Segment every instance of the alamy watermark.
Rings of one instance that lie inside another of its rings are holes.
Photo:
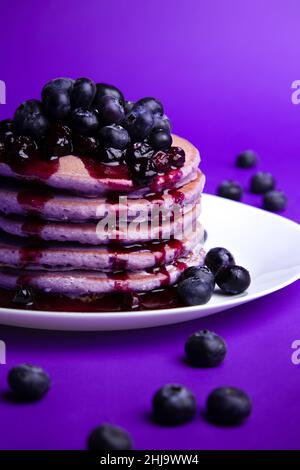
[[[294,365],[299,365],[300,363],[300,340],[294,340],[291,346],[292,349],[294,350],[291,356],[291,360]]]
[[[294,105],[299,105],[300,103],[300,80],[296,80],[292,82],[291,86],[292,90],[294,90],[291,95],[291,100]]]
[[[0,340],[0,365],[2,365],[6,364],[6,345],[4,341]]]
[[[6,104],[6,85],[4,81],[2,80],[0,80],[0,104]]]

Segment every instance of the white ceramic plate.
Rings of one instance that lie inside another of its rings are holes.
[[[237,296],[226,296],[216,293],[207,305],[172,309],[114,313],[81,313],[37,311],[0,308],[0,323],[4,324],[34,328],[68,330],[115,330],[141,328],[172,324],[202,317],[222,311],[264,296],[285,287],[300,278],[300,225],[284,218],[250,206],[210,195],[203,195],[203,213],[200,218],[208,232],[208,239],[204,248],[208,249],[215,246],[224,246],[234,254],[237,263],[247,268],[251,272],[252,282],[247,292]]]

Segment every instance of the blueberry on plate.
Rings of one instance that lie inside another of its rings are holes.
[[[243,190],[241,186],[238,182],[231,180],[225,180],[218,186],[217,191],[218,196],[229,199],[237,201],[241,200],[243,194]]]
[[[16,109],[14,116],[13,123],[13,127],[17,134],[30,136],[36,139],[40,139],[45,136],[49,127],[49,122],[44,112],[42,104],[40,101],[31,99],[24,102]]]
[[[214,273],[216,273],[219,268],[223,266],[235,264],[235,261],[233,256],[226,248],[220,247],[215,247],[208,251],[205,258],[205,265]]]
[[[27,364],[23,364],[10,369],[8,376],[8,383],[10,388],[17,398],[30,401],[37,400],[41,399],[48,391],[50,387],[50,379],[48,375],[42,368]]]
[[[170,133],[171,129],[171,126],[169,118],[165,115],[155,114],[153,117],[154,121],[153,122],[152,131],[166,131],[164,132]]]
[[[234,295],[244,292],[249,286],[251,282],[251,278],[248,270],[240,266],[232,265],[221,267],[217,272],[215,278],[216,283],[224,293]]]
[[[71,105],[72,109],[84,107],[89,107],[92,103],[94,99],[96,91],[96,85],[91,79],[87,78],[78,78],[75,82],[70,95]]]
[[[250,189],[252,193],[257,194],[263,194],[275,188],[275,181],[273,177],[270,173],[266,172],[258,172],[251,178],[250,185]]]
[[[211,282],[195,276],[196,277],[190,277],[180,281],[177,286],[177,293],[179,297],[185,304],[189,306],[206,304],[210,299],[212,295],[214,290],[214,286]]]
[[[50,88],[48,92],[43,95],[43,102],[46,113],[54,120],[64,120],[68,118],[71,111],[70,96],[69,92],[62,89],[52,89]]]
[[[134,141],[141,141],[145,139],[151,132],[154,120],[153,119],[153,114],[148,110],[143,107],[134,107],[132,111],[128,114],[126,116],[122,124],[127,130]]]
[[[96,91],[93,103],[93,106],[96,108],[101,107],[101,102],[103,97],[105,96],[109,96],[119,101],[123,104],[125,100],[124,101],[124,97],[122,93],[119,89],[114,86],[102,83],[97,83],[96,86]]]
[[[214,275],[210,269],[206,266],[191,266],[184,270],[180,277],[180,281],[184,280],[189,278],[196,277],[204,282],[206,282],[211,283],[214,288],[215,284],[215,280]]]
[[[118,149],[123,150],[127,147],[130,141],[130,137],[126,129],[119,125],[114,124],[102,127],[99,132],[99,136],[100,142],[106,148],[110,147]]]
[[[228,426],[241,424],[251,413],[252,407],[251,401],[248,395],[240,389],[233,387],[220,387],[212,391],[207,398],[206,407],[207,418],[216,424]]]
[[[206,330],[200,330],[191,335],[188,339],[185,344],[185,351],[188,361],[193,365],[197,367],[214,367],[222,363],[225,357],[227,352],[227,348],[225,343],[223,339],[219,336],[213,332]]]
[[[99,147],[99,142],[97,138],[93,136],[88,136],[75,133],[73,136],[73,143],[74,151],[76,155],[87,156],[95,155],[98,151]]]
[[[58,157],[72,154],[73,150],[72,134],[71,130],[67,125],[60,122],[57,122],[52,124],[45,140],[45,148],[46,154],[48,158]]]
[[[152,97],[146,97],[137,101],[135,104],[136,107],[142,106],[149,110],[150,112],[154,114],[163,115],[164,113],[163,107],[162,103],[158,100]]]
[[[269,211],[276,212],[280,212],[286,209],[287,203],[287,199],[286,195],[282,192],[281,191],[271,190],[273,191],[269,191],[264,195],[263,200],[263,208]]]
[[[156,150],[161,150],[165,151],[169,150],[172,144],[172,137],[170,133],[165,131],[159,130],[160,131],[151,132],[149,139],[149,142],[152,147]]]
[[[246,169],[255,167],[257,164],[258,159],[256,153],[251,150],[247,150],[237,155],[236,160],[236,167]]]
[[[196,411],[196,398],[192,392],[184,386],[176,384],[167,384],[158,390],[155,394],[152,401],[153,413],[153,417],[156,422],[166,425],[175,425],[182,424],[191,420],[195,417]]]
[[[132,440],[130,436],[127,431],[120,427],[105,423],[100,426],[94,429],[89,436],[87,445],[89,450],[95,451],[116,450],[131,450],[133,446]]]
[[[42,90],[42,98],[43,102],[44,100],[49,94],[58,92],[59,91],[68,92],[66,93],[70,94],[73,88],[74,84],[74,80],[70,78],[65,77],[61,77],[59,78],[53,79],[47,82],[44,86]]]
[[[99,127],[99,123],[97,113],[91,108],[78,108],[73,110],[71,114],[71,123],[73,130],[77,133],[84,135],[94,135],[98,131]]]
[[[23,308],[29,308],[33,307],[34,303],[34,297],[33,293],[31,289],[27,287],[21,287],[16,293],[12,299],[12,303]]]

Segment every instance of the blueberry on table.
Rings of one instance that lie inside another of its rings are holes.
[[[240,266],[232,265],[230,266],[224,266],[219,269],[216,274],[215,279],[216,283],[224,293],[234,295],[239,294],[245,291],[249,286],[251,282],[251,278],[248,270]]]
[[[251,178],[250,185],[250,189],[252,193],[257,194],[263,194],[275,188],[275,181],[273,177],[270,173],[266,172],[258,172]]]
[[[214,288],[215,283],[215,279],[214,275],[210,269],[206,266],[191,266],[184,270],[180,277],[180,281],[185,280],[183,279],[193,278],[195,277],[205,282],[211,283]]]
[[[109,424],[102,424],[102,425],[94,429],[89,436],[87,445],[89,450],[95,451],[116,450],[131,450],[133,445],[132,440],[130,436],[127,431],[120,427]]]
[[[247,150],[237,155],[236,162],[236,167],[246,169],[255,167],[257,164],[258,159],[256,153],[251,150]]]
[[[153,417],[156,422],[166,425],[176,425],[185,423],[193,419],[196,413],[196,400],[194,394],[184,386],[176,384],[167,384],[157,391],[154,396],[152,401],[153,411]]]
[[[210,299],[212,295],[214,290],[214,286],[211,282],[195,276],[196,277],[190,277],[180,281],[177,286],[177,292],[180,299],[188,306],[202,305],[207,303]]]
[[[230,387],[220,387],[211,392],[207,399],[206,408],[207,418],[216,424],[223,425],[236,425],[240,424],[251,414],[252,406],[251,401],[247,394],[238,388]]]
[[[50,387],[50,379],[48,375],[42,368],[27,364],[23,364],[10,369],[8,376],[8,383],[12,391],[18,399],[32,401],[41,399],[48,391]]]
[[[111,125],[102,127],[99,132],[99,136],[100,142],[104,147],[108,148],[110,147],[118,149],[123,150],[127,147],[130,141],[130,137],[126,129],[119,125],[113,124]]]
[[[37,139],[40,139],[45,136],[49,127],[49,122],[44,112],[43,104],[40,101],[31,99],[24,102],[16,109],[14,116],[13,123],[13,127],[17,134],[26,135],[30,136]]]
[[[87,135],[91,136],[96,133],[99,127],[99,123],[97,114],[94,110],[90,108],[86,108],[82,107],[83,108],[78,108],[72,111],[71,116],[71,126],[75,132],[83,135]]]
[[[237,201],[241,200],[243,194],[243,190],[241,186],[238,182],[231,180],[225,180],[218,186],[217,191],[218,196],[229,199]]]
[[[72,109],[83,107],[89,107],[92,103],[94,99],[96,91],[96,85],[91,79],[87,78],[78,78],[75,82],[70,95],[71,105]]]
[[[151,133],[149,138],[149,142],[152,147],[157,150],[161,150],[168,151],[172,144],[172,137],[170,133],[165,131],[160,130]]]
[[[276,212],[280,212],[286,209],[287,203],[287,199],[286,195],[282,192],[281,191],[271,190],[273,191],[269,191],[264,195],[263,200],[263,208],[269,211]]]
[[[235,262],[233,255],[225,248],[221,247],[215,247],[208,251],[205,258],[205,265],[214,273],[216,273],[219,268],[223,266],[230,265],[234,264]]]
[[[159,100],[152,97],[146,97],[139,100],[135,103],[135,107],[137,107],[141,106],[146,108],[151,112],[154,114],[163,115],[164,113],[163,105],[162,104]]]
[[[97,83],[96,86],[96,91],[93,103],[93,107],[97,108],[101,105],[101,101],[104,96],[109,96],[118,100],[123,104],[125,100],[124,101],[124,97],[122,93],[119,89],[112,85],[101,83]]]
[[[219,336],[213,332],[206,330],[200,330],[190,336],[186,342],[185,347],[185,351],[188,361],[193,365],[199,367],[214,367],[222,363],[225,357],[227,352],[227,348],[225,343],[223,339]]]
[[[122,123],[123,127],[125,127],[134,141],[141,141],[145,139],[151,132],[154,121],[153,114],[148,110],[142,107],[137,107],[139,108],[134,107],[130,113],[126,115]]]

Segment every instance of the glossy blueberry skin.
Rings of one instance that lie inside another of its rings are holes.
[[[158,131],[158,130],[167,132],[168,133],[172,132],[171,131],[171,124],[169,118],[165,115],[156,114],[153,116],[154,122],[153,121],[152,131]]]
[[[44,101],[47,96],[47,95],[61,91],[68,92],[66,93],[70,94],[73,88],[74,84],[74,80],[70,78],[64,77],[60,77],[62,78],[57,78],[49,81],[45,84],[42,90],[42,100]]]
[[[202,280],[195,276],[187,278],[179,282],[177,286],[177,293],[179,297],[185,304],[189,306],[206,304],[210,299],[213,293],[214,287],[211,282]]]
[[[9,150],[9,160],[13,161],[24,162],[35,158],[37,155],[38,148],[36,143],[31,137],[23,135],[15,136],[14,142],[10,145]]]
[[[193,334],[189,337],[185,344],[185,351],[188,362],[193,365],[197,367],[213,367],[217,366],[222,363],[225,357],[227,352],[227,348],[225,343],[223,339],[219,336],[213,332],[206,330],[200,330]]]
[[[250,189],[252,193],[257,194],[263,194],[275,188],[275,181],[273,177],[270,173],[264,172],[258,172],[251,178],[250,185]]]
[[[88,78],[80,78],[75,81],[70,97],[72,110],[73,109],[84,107],[89,107],[92,103],[94,99],[96,92],[96,86],[94,82]]]
[[[172,146],[168,151],[169,161],[172,168],[180,168],[184,165],[185,161],[185,153],[183,149],[179,147]]]
[[[164,425],[177,425],[185,423],[192,420],[195,416],[196,412],[196,400],[194,394],[184,386],[176,384],[167,384],[157,391],[154,396],[152,401],[153,415],[153,419],[157,422]]]
[[[251,414],[252,408],[252,404],[248,395],[240,389],[233,387],[220,387],[211,392],[207,399],[206,408],[207,418],[212,422],[219,425],[232,426],[240,424]]]
[[[12,300],[12,303],[19,306],[23,308],[29,308],[33,306],[34,304],[34,296],[32,290],[26,287],[21,287],[16,293]]]
[[[132,110],[135,105],[135,102],[131,101],[125,101],[124,106],[124,107],[125,114],[128,114]]]
[[[152,97],[146,97],[137,101],[135,105],[137,107],[141,106],[144,107],[150,111],[151,113],[156,114],[163,115],[164,111],[162,103],[158,100]]]
[[[73,137],[73,145],[74,151],[76,155],[89,156],[95,155],[98,151],[99,147],[99,142],[97,138],[93,136],[89,136],[78,134],[74,134]]]
[[[249,272],[244,268],[240,266],[233,265],[231,266],[225,266],[220,268],[217,272],[215,278],[216,283],[224,293],[232,295],[236,295],[241,293],[245,291],[249,286],[251,282],[251,278]]]
[[[101,100],[99,106],[98,105],[99,118],[102,124],[104,125],[117,124],[121,122],[125,117],[125,113],[124,108],[120,100],[110,96],[104,96]]]
[[[240,201],[243,195],[243,190],[241,186],[238,182],[231,180],[224,180],[218,187],[217,192],[218,196],[229,199],[237,201]]]
[[[45,136],[49,127],[49,122],[44,112],[43,106],[41,102],[37,100],[27,100],[20,105],[16,110],[14,116],[13,123],[13,127],[17,134],[22,135],[27,135],[32,137],[38,140]]]
[[[44,147],[46,155],[49,158],[58,157],[72,154],[73,150],[72,133],[70,128],[66,125],[58,122],[52,124],[46,138]]]
[[[43,102],[46,113],[50,116],[51,119],[56,120],[66,120],[69,116],[71,111],[70,96],[69,92],[64,90],[59,89],[55,90],[50,89],[43,97]]]
[[[247,169],[255,167],[257,164],[258,158],[256,154],[256,153],[251,150],[247,150],[237,155],[236,160],[236,166],[239,168]]]
[[[163,131],[158,131],[154,132],[151,132],[149,139],[149,142],[152,147],[156,150],[161,150],[165,151],[169,150],[172,144],[172,138],[170,134],[170,133]]]
[[[93,109],[89,108],[78,108],[72,111],[70,119],[72,128],[75,132],[84,135],[91,136],[96,134],[99,128],[99,122],[97,113]]]
[[[42,368],[26,364],[22,364],[13,368],[9,371],[8,378],[8,383],[12,391],[17,398],[28,401],[32,401],[41,399],[48,391],[50,387],[50,379],[48,375]]]
[[[219,268],[223,266],[230,265],[234,264],[235,262],[233,255],[225,248],[221,247],[215,247],[208,251],[205,258],[205,265],[214,273],[216,273]]]
[[[130,137],[126,129],[125,130],[122,126],[113,124],[113,125],[106,126],[101,128],[98,135],[101,143],[104,147],[110,147],[118,149],[123,150],[127,147],[130,141]]]
[[[87,445],[88,449],[93,451],[118,450],[131,450],[133,446],[132,440],[130,436],[127,431],[117,426],[109,424],[102,424],[102,425],[93,430],[89,436]]]
[[[97,83],[96,86],[96,91],[93,103],[94,108],[100,108],[102,99],[105,96],[109,96],[114,98],[124,104],[124,97],[121,91],[117,88],[115,86],[102,83]]]
[[[280,212],[285,210],[287,205],[287,198],[285,194],[283,192],[279,191],[271,190],[273,191],[269,191],[264,195],[263,200],[263,208],[269,211],[276,212]]]
[[[214,289],[215,283],[215,279],[214,275],[210,269],[208,267],[204,266],[199,267],[197,266],[192,266],[185,269],[185,271],[181,274],[180,279],[180,281],[190,278],[195,277],[205,282],[211,283]]]
[[[134,142],[141,141],[145,139],[150,133],[152,129],[153,123],[154,122],[153,115],[150,111],[142,107],[137,107],[139,108],[134,107],[132,111],[128,114],[126,116],[122,123],[123,127],[125,127],[129,133]]]

